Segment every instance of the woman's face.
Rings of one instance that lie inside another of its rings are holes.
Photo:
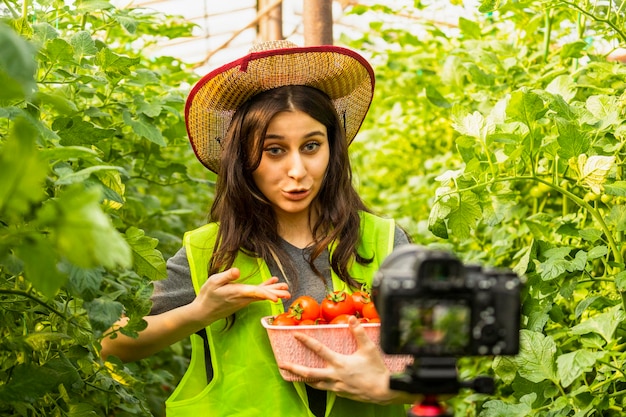
[[[287,111],[276,114],[270,121],[264,141],[261,161],[258,167],[253,173],[253,178],[258,188],[272,204],[278,218],[292,217],[299,215],[308,215],[312,202],[318,194],[323,181],[330,157],[330,151],[326,127],[322,124],[305,113],[300,111]]]

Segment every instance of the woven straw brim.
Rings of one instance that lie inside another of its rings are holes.
[[[209,170],[219,173],[221,144],[234,114],[238,107],[258,93],[286,85],[307,85],[323,91],[331,98],[338,113],[344,124],[348,144],[354,139],[367,113],[372,100],[374,85],[374,76],[373,71],[365,59],[355,52],[345,48],[325,45],[312,47],[293,47],[255,52],[215,70],[205,76],[194,86],[187,100],[185,112],[188,135],[196,156]]]

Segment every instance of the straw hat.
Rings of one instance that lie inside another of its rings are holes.
[[[271,41],[256,45],[249,54],[217,69],[204,76],[193,88],[186,102],[185,114],[188,136],[197,158],[211,171],[218,173],[220,162],[221,142],[225,136],[233,116],[238,107],[258,93],[286,85],[305,85],[317,88],[329,96],[343,121],[348,144],[354,139],[367,113],[372,99],[374,86],[374,73],[368,62],[356,52],[345,48],[328,45],[298,47],[289,41]]]

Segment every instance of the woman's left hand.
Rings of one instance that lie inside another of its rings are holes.
[[[390,372],[384,362],[380,349],[367,335],[365,331],[356,318],[352,317],[349,322],[349,327],[356,341],[357,349],[353,354],[345,355],[333,351],[314,338],[301,333],[296,333],[295,337],[309,349],[325,360],[328,365],[324,368],[312,368],[292,363],[278,363],[279,367],[302,377],[316,379],[316,382],[307,382],[310,386],[322,390],[333,391],[339,396],[358,401],[382,404],[412,402],[416,397],[412,396],[408,399],[406,393],[389,390],[389,384]]]

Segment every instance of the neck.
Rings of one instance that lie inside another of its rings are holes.
[[[278,233],[281,238],[290,243],[290,244],[299,248],[305,248],[313,242],[313,236],[308,214],[305,216],[280,216],[278,223]]]

